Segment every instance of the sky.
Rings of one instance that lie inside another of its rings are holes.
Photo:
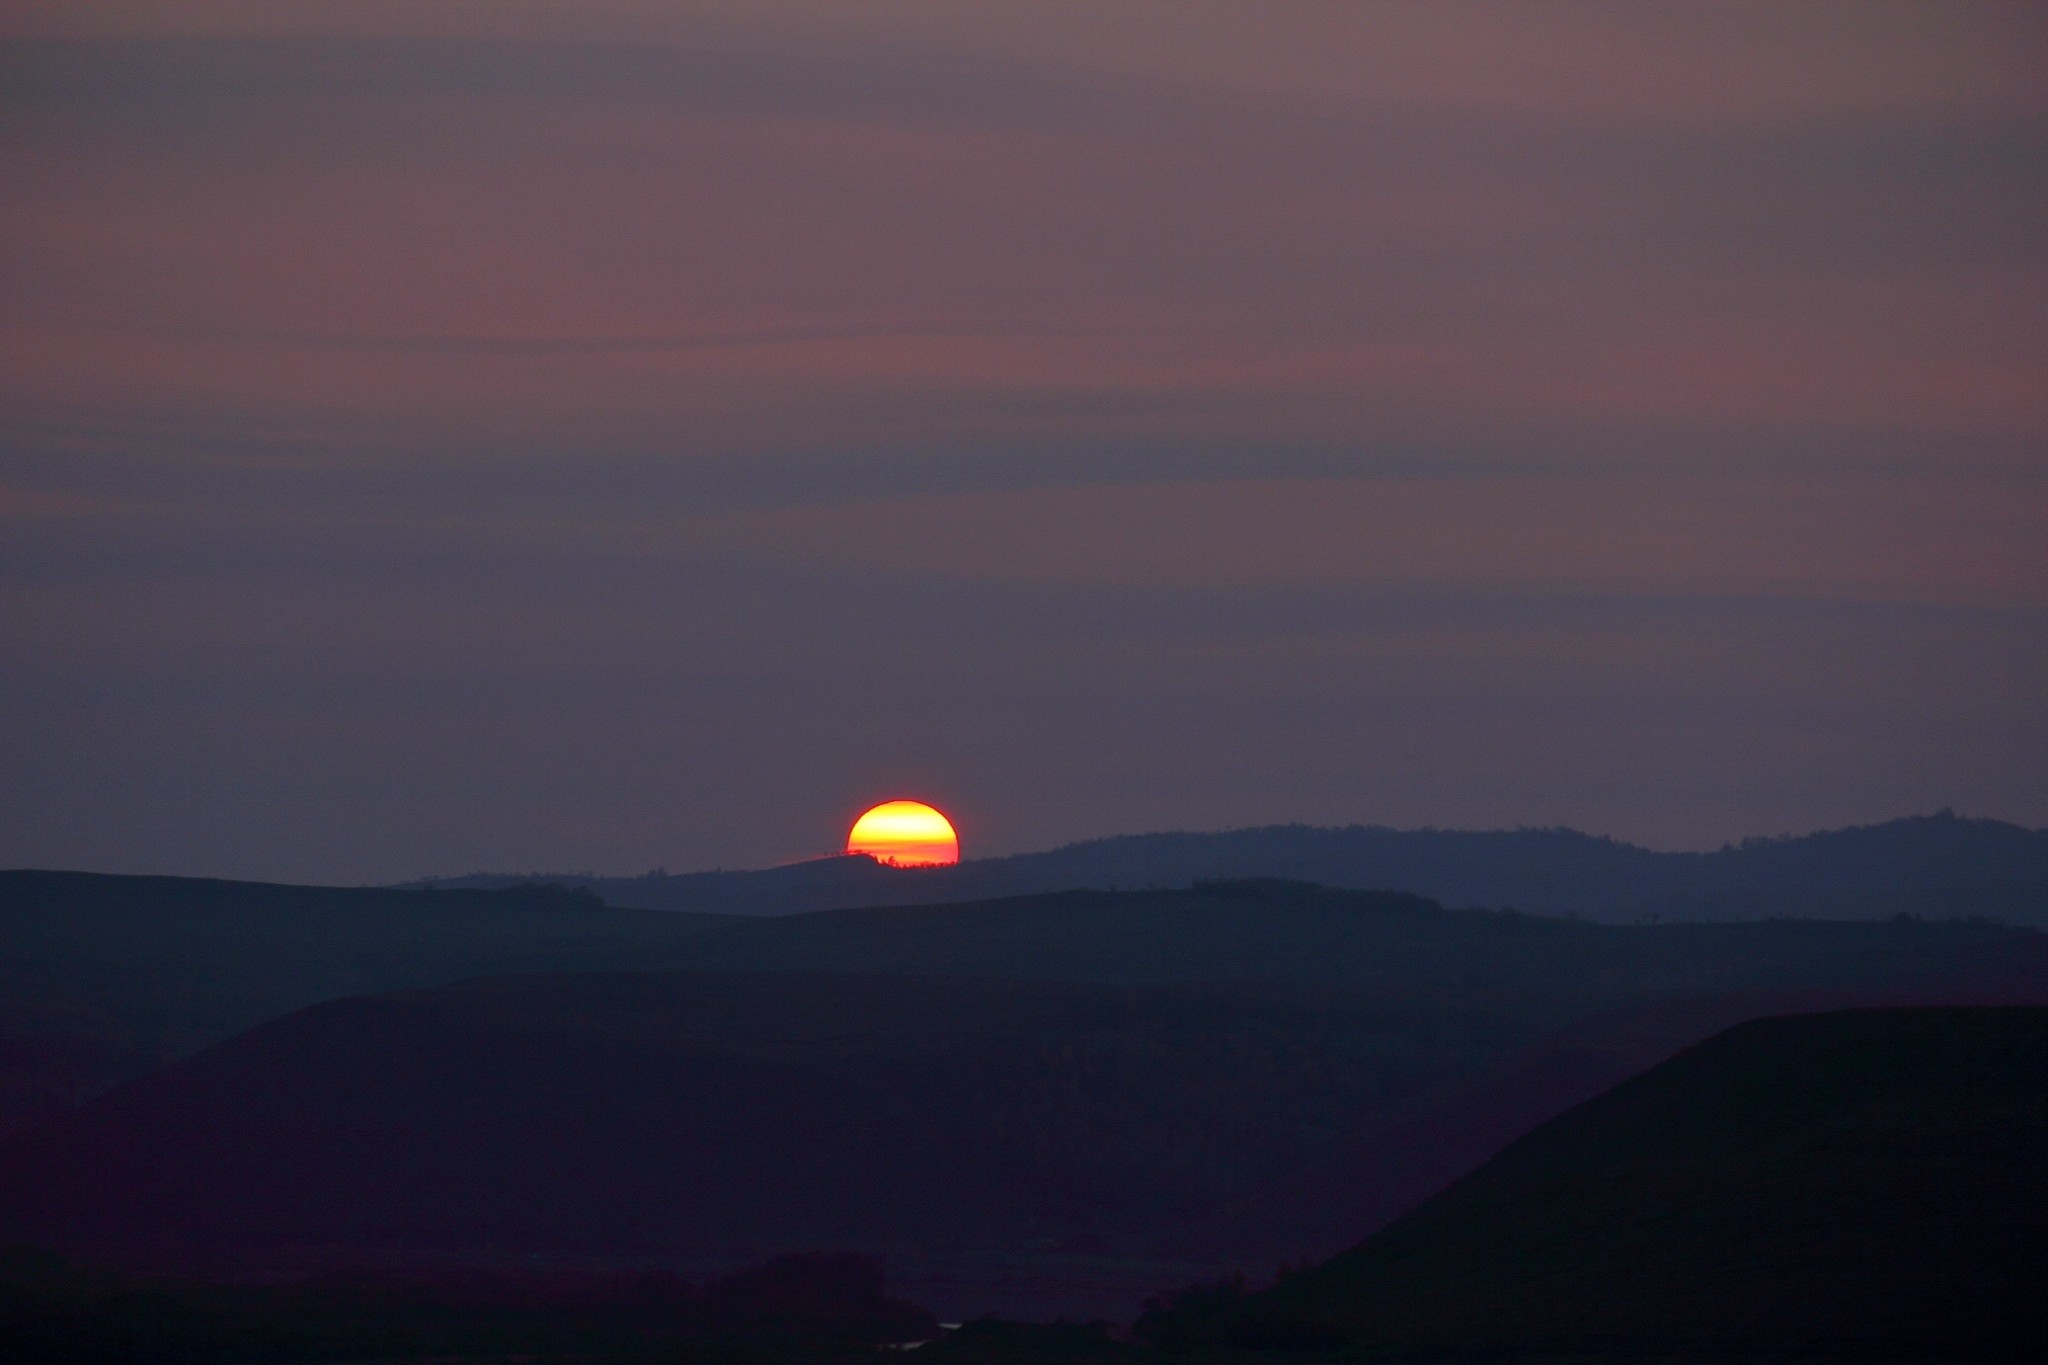
[[[1281,823],[1574,827],[1673,849],[1938,809],[2048,826],[2048,5],[1961,3],[1323,3],[640,0],[0,4],[0,864],[352,883],[481,870],[761,867],[834,850],[867,804],[914,796],[949,812],[971,857],[1120,833]]]

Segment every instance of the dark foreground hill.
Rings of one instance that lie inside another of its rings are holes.
[[[308,887],[196,879],[16,871],[0,873],[0,1132],[288,1010],[339,996],[448,982],[487,972],[591,969],[637,965],[718,920],[712,917],[611,909],[587,895],[549,887],[433,892]]]
[[[1017,971],[1099,963],[1104,944],[1130,946],[1126,972],[1213,972],[1220,952],[1266,928],[1279,956],[1235,961],[1249,982],[1070,982],[887,974],[635,973],[490,978],[447,988],[334,1001],[279,1019],[0,1145],[0,1205],[21,1235],[87,1251],[227,1262],[327,1255],[728,1265],[777,1251],[848,1246],[888,1258],[898,1279],[944,1312],[1125,1312],[1145,1295],[1194,1275],[1332,1251],[1463,1173],[1530,1126],[1735,1018],[1861,1000],[2048,999],[2042,936],[1981,925],[1755,925],[1622,928],[1442,909],[1402,899],[1269,885],[1184,894],[1060,897],[962,912],[963,937],[945,950],[1006,948]],[[896,924],[894,912],[842,912],[823,921]],[[804,927],[784,920],[746,924],[747,935]],[[1208,945],[1184,959],[1158,944]]]
[[[1709,853],[1665,853],[1569,830],[1456,831],[1279,826],[1212,833],[1161,833],[1094,840],[1044,852],[968,861],[951,868],[906,870],[884,867],[866,858],[830,858],[757,871],[611,877],[551,875],[540,880],[590,890],[615,905],[755,915],[787,914],[834,908],[969,901],[1077,888],[1184,887],[1201,880],[1275,877],[1349,888],[1399,890],[1460,906],[1501,906],[1621,922],[1646,919],[1881,918],[1903,913],[1934,917],[1981,915],[2048,927],[2048,831],[1944,813],[1794,837],[1754,839]],[[433,884],[503,888],[531,878],[475,875]]]
[[[726,921],[613,910],[562,892],[374,893],[125,879],[51,879],[55,891],[4,920],[15,983],[100,1010],[101,1026],[180,1048],[312,998],[512,968],[611,966],[747,975],[754,985],[532,977],[421,995],[354,1000],[290,1017],[43,1130],[1,1160],[23,1191],[75,1189],[52,1233],[271,1247],[292,1243],[458,1255],[645,1256],[727,1266],[755,1253],[839,1245],[884,1253],[920,1295],[950,1306],[1111,1312],[1206,1266],[1260,1266],[1336,1248],[1455,1178],[1532,1124],[1745,1013],[1843,1003],[2039,999],[2048,966],[2043,935],[1984,922],[1785,922],[1623,926],[1441,907],[1417,898],[1272,882],[1220,883],[1180,892],[1078,892],[957,906],[896,907]],[[745,1176],[719,1175],[687,1238],[658,1220],[730,1139]],[[886,978],[827,1009],[831,976]],[[795,1207],[791,1171],[841,1172]],[[1025,1134],[1060,1159],[1039,1175],[1016,1154]],[[785,1032],[787,1056],[737,1047],[766,1028]],[[1669,1029],[1616,1023],[1643,1009],[1678,1011]],[[182,1150],[205,1180],[160,1166]],[[1081,999],[1122,1002],[1106,1014],[1077,1010]]]
[[[1158,1314],[1144,1326],[1159,1341],[1486,1353],[1487,1359],[1578,1353],[1644,1358],[1714,1353],[1716,1357],[2032,1359],[2048,1326],[2048,1009],[1857,1011],[1745,1023],[1541,1127],[1462,1182],[1353,1250],[1239,1303],[1222,1294],[1190,1296],[1180,1312]]]
[[[1338,1139],[1371,1117],[1528,1039],[1535,1026],[1523,1014],[1467,1003],[1391,1008],[1332,991],[715,973],[493,978],[448,988],[330,1002],[283,1018],[108,1095],[0,1146],[0,1209],[21,1239],[86,1251],[177,1253],[347,1247],[438,1254],[741,1261],[782,1249],[855,1247],[902,1258],[1049,1251],[1176,1266],[1211,1264],[1214,1211],[1331,1153]]]
[[[1322,1162],[1305,1164],[1226,1224],[1218,1240],[1247,1249],[1271,1247],[1265,1266],[1321,1258],[1422,1203],[1542,1123],[1731,1026],[1752,1019],[1865,1007],[1950,1005],[2048,1005],[2048,951],[2016,956],[2007,969],[1968,978],[1864,986],[1654,995],[1569,1025],[1471,1075],[1451,1077],[1339,1142]],[[1248,1255],[1246,1270],[1262,1266]]]

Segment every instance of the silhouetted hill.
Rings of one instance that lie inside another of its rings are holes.
[[[719,973],[502,977],[431,990],[328,1002],[277,1020],[12,1138],[0,1151],[0,1205],[25,1240],[136,1253],[323,1246],[566,1256],[748,1257],[786,1248],[854,1247],[905,1257],[1063,1251],[1098,1258],[1208,1264],[1207,1227],[1215,1207],[1324,1155],[1365,1117],[1529,1041],[1547,1019],[1471,1001],[1392,1008],[1334,991]],[[1130,1297],[1173,1281],[1169,1266]]]
[[[1211,883],[1180,891],[1072,892],[959,904],[866,908],[729,921],[677,944],[666,962],[694,970],[849,972],[1124,982],[1283,981],[1341,984],[1394,996],[1454,989],[1579,996],[1658,990],[1716,990],[1856,984],[1991,968],[2017,945],[2039,942],[2038,932],[1982,922],[1893,920],[1878,922],[1777,921],[1612,925],[1503,911],[1451,910],[1418,897],[1267,880]]]
[[[11,870],[0,874],[0,1130],[289,1010],[333,997],[453,981],[487,972],[629,967],[717,921],[703,916],[611,909],[588,895],[552,888],[429,892],[295,886],[179,878]]]
[[[1588,1077],[1625,1075],[1740,1011],[1844,992],[1958,992],[1989,974],[2045,980],[2043,935],[1985,924],[1858,923],[1612,926],[1438,907],[1409,898],[1252,882],[1185,892],[1079,893],[965,907],[850,911],[732,924],[669,946],[714,972],[495,977],[448,988],[335,1001],[284,1017],[20,1135],[0,1151],[0,1201],[34,1234],[89,1248],[342,1247],[458,1253],[736,1258],[809,1247],[852,1246],[893,1257],[918,1296],[951,1312],[993,1307],[1109,1311],[1207,1265],[1253,1265],[1337,1244],[1332,1217],[1396,1211],[1582,1094]],[[1685,1017],[1659,1026],[1586,1024],[1566,1055],[1619,1054],[1558,1071],[1539,1039],[1650,995],[1769,988],[1765,1005],[1666,1001]],[[1519,1051],[1527,1065],[1474,1104],[1429,1107]],[[812,974],[824,962],[869,974]]]
[[[587,888],[613,905],[760,915],[871,905],[952,902],[1079,888],[1184,887],[1201,880],[1276,877],[1350,888],[1402,890],[1453,905],[1505,907],[1626,922],[1642,919],[1881,918],[1903,913],[1934,917],[1981,915],[2048,927],[2048,831],[1943,814],[1795,837],[1755,839],[1710,853],[1663,853],[1563,829],[1483,832],[1282,826],[1214,833],[1163,833],[1102,839],[1038,853],[969,861],[942,869],[895,869],[863,857],[831,858],[764,870],[628,877],[542,876],[544,882]],[[478,875],[433,885],[505,887],[534,878]]]
[[[1537,1129],[1477,1172],[1355,1249],[1238,1304],[1226,1294],[1199,1295],[1144,1325],[1158,1339],[1380,1350],[1478,1351],[1521,1358],[1553,1352],[1636,1358],[1670,1355],[1959,1359],[2034,1358],[2048,1319],[2048,1013],[2044,1009],[1856,1011],[1745,1023]]]
[[[1255,1270],[1325,1257],[1383,1226],[1473,1170],[1531,1129],[1735,1024],[1757,1018],[1887,1006],[2048,1005],[2048,941],[2041,941],[1990,970],[1915,982],[1698,994],[1654,995],[1574,1023],[1470,1075],[1450,1079],[1341,1142],[1321,1163],[1307,1163],[1238,1214],[1221,1240],[1246,1250],[1266,1246],[1266,1260],[1249,1257],[1242,1269]]]
[[[1340,982],[1394,992],[1473,986],[1555,994],[1862,981],[1929,971],[1996,951],[2014,932],[1988,925],[1749,924],[1736,926],[1654,926],[1650,932],[1522,915],[1442,910],[1417,897],[1327,890],[1280,882],[1217,883],[1179,892],[1075,892],[963,905],[887,907],[789,917],[728,917],[608,909],[584,893],[549,887],[423,891],[297,887],[187,879],[0,872],[0,1130],[271,1017],[324,998],[453,981],[487,972],[641,968],[908,973],[1130,982],[1252,980]]]

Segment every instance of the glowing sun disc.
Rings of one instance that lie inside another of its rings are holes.
[[[894,800],[873,807],[856,820],[847,839],[847,854],[866,854],[882,862],[901,867],[944,866],[958,862],[958,837],[948,818],[928,804],[907,800]]]

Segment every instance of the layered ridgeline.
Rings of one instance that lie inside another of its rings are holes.
[[[422,891],[296,887],[190,879],[0,872],[0,1131],[291,1009],[342,996],[445,983],[492,972],[640,968],[831,971],[1007,976],[1098,982],[1317,981],[1400,991],[1469,984],[1555,995],[1860,982],[1978,970],[2013,933],[1985,925],[1663,925],[1628,931],[1526,915],[1450,912],[1415,897],[1323,892],[1284,884],[1246,883],[1155,893],[1071,893],[961,905],[897,907],[758,920],[609,908],[587,894],[553,887]]]
[[[2048,927],[2048,833],[1943,815],[1698,854],[1661,854],[1565,831],[1474,833],[1285,827],[1211,835],[1162,834],[1103,840],[1044,853],[923,870],[890,869],[863,858],[836,858],[758,872],[615,879],[478,878],[438,884],[435,891],[295,887],[213,880],[0,871],[0,1131],[283,1011],[340,995],[446,982],[488,971],[702,964],[674,947],[727,912],[764,915],[840,907],[950,903],[1079,887],[1187,886],[1202,879],[1271,875],[1352,887],[1405,889],[1454,905],[1501,905],[1608,920],[1979,915]],[[1008,971],[1006,949],[967,950],[936,970]],[[1134,979],[1185,979],[1200,950],[1160,971],[1156,948],[1144,948]],[[729,949],[741,965],[802,954],[765,942]],[[1200,976],[1234,976],[1235,950],[1212,952]],[[854,958],[893,970],[891,950],[850,944]],[[1120,979],[1128,970],[1116,961],[1076,970],[1082,979]],[[629,913],[637,908],[690,912],[679,918]],[[841,931],[804,929],[815,947]],[[1045,973],[1071,971],[1057,952]],[[829,950],[822,966],[850,967]]]
[[[895,1278],[943,1312],[1128,1313],[1145,1294],[1208,1270],[1331,1252],[1455,1178],[1531,1125],[1739,1017],[1864,1000],[2048,997],[2042,935],[1989,924],[1914,922],[1607,926],[1281,883],[1236,883],[1189,892],[1075,893],[965,906],[856,910],[723,924],[642,949],[644,972],[511,976],[327,1003],[279,1019],[19,1135],[0,1152],[0,1208],[19,1234],[62,1247],[268,1258],[285,1247],[400,1255],[747,1260],[784,1250],[850,1246],[889,1258]]]
[[[0,871],[0,1132],[270,1018],[323,999],[452,981],[488,972],[631,967],[720,919],[696,915],[612,909],[585,893],[547,887],[437,892],[308,887],[182,878]]]
[[[1755,1021],[1735,1028],[1539,1128],[1464,1180],[1351,1251],[1255,1296],[1194,1292],[1140,1326],[1152,1340],[1187,1351],[1320,1347],[1373,1352],[1373,1358],[1499,1358],[2034,1359],[2048,1324],[2048,1042],[2048,1009],[1861,1011]]]
[[[757,871],[602,877],[586,874],[478,875],[419,884],[493,889],[533,881],[587,889],[614,905],[756,915],[856,906],[963,901],[1076,888],[1184,887],[1201,880],[1276,877],[1350,888],[1402,890],[1459,906],[1500,906],[1626,922],[1645,919],[1862,918],[1981,915],[2048,927],[2048,832],[1945,813],[1798,837],[1756,839],[1707,853],[1664,853],[1564,829],[1481,832],[1280,826],[1215,833],[1164,833],[1101,839],[1038,853],[972,860],[947,868],[896,869],[862,858],[830,858]]]

